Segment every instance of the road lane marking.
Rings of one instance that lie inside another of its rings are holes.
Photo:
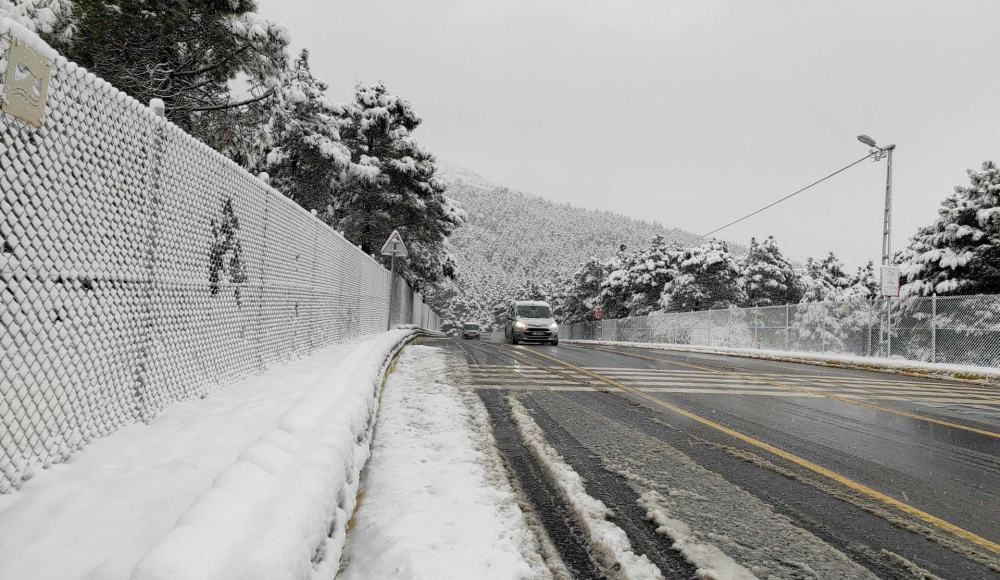
[[[734,377],[739,377],[749,381],[765,384],[812,394],[847,403],[890,413],[914,419],[941,425],[1000,439],[1000,433],[990,431],[967,426],[873,404],[846,397],[805,388],[725,371],[721,371],[697,365],[609,349],[601,347],[599,351],[637,358],[652,360],[664,363],[688,367],[716,374]],[[536,351],[530,351],[542,356],[548,356]],[[578,371],[585,370],[577,367]],[[557,362],[559,359],[551,358]]]
[[[934,383],[905,383],[897,381],[869,384],[863,379],[851,381],[847,380],[829,379],[820,384],[812,384],[810,390],[837,395],[845,398],[912,402],[917,404],[938,403],[958,404],[976,402],[992,405],[1000,405],[1000,397],[979,395],[948,388],[926,388]],[[656,391],[695,394],[744,394],[731,389],[746,389],[746,394],[773,389],[773,385],[747,380],[742,377],[723,376],[703,371],[681,371],[669,369],[645,369],[634,373],[614,368],[601,374],[629,383],[637,383],[649,387],[675,387]],[[564,384],[564,380],[551,380],[551,372],[542,368],[523,366],[504,366],[485,369],[477,368],[473,365],[470,369],[473,381],[477,384],[497,385],[498,388],[519,385],[527,381],[537,384]],[[789,396],[812,397],[821,395],[792,391]],[[821,380],[808,377],[794,376],[796,380],[801,379],[817,382]],[[586,376],[563,371],[573,379]],[[785,380],[792,379],[792,375],[784,375]],[[592,370],[600,370],[594,367],[583,367]]]
[[[860,393],[871,394],[872,396],[859,398],[879,398],[878,395],[898,395],[902,397],[894,400],[905,400],[902,396],[909,396],[913,402],[921,402],[927,397],[947,397],[972,401],[979,401],[994,403],[1000,402],[1000,397],[996,394],[987,395],[967,392],[963,390],[929,386],[929,383],[912,386],[905,384],[888,384],[840,383],[835,380],[809,385],[809,390],[850,397]],[[742,387],[748,384],[759,385],[759,388],[773,388],[774,382],[764,383],[748,380],[742,377],[725,376],[721,377],[705,372],[698,372],[700,376],[676,373],[670,370],[662,370],[658,372],[650,372],[635,375],[623,372],[606,372],[601,374],[627,382],[642,382],[643,384],[669,386],[700,386],[709,387],[719,385]]]
[[[819,377],[796,375],[773,375],[757,373],[755,377],[793,382],[852,385],[879,387],[916,388],[929,388],[961,393],[978,394],[983,396],[996,397],[1000,396],[1000,389],[988,387],[976,387],[964,384],[944,383],[936,381],[928,381],[918,382],[910,380],[902,380],[892,381],[851,377],[836,378],[832,377]],[[626,377],[631,376],[642,377],[664,375],[697,379],[710,374],[702,371],[686,371],[670,369],[651,369],[633,370],[605,369],[593,367],[583,367],[598,372],[602,372],[606,375]]]
[[[925,522],[1000,555],[1000,545],[885,494],[816,464],[738,431],[729,428],[626,385],[537,351],[527,351],[532,354],[555,362],[636,395],[662,407],[771,453],[832,480],[851,489],[896,508]]]

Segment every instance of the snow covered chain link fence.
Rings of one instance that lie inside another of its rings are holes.
[[[54,53],[44,123],[39,129],[0,113],[0,348],[0,494],[17,489],[37,465],[62,461],[92,438],[104,436],[125,425],[146,420],[172,402],[205,395],[225,385],[326,346],[386,330],[391,276],[385,269],[316,218],[233,163],[98,78]],[[437,331],[440,321],[401,280],[396,280],[392,323],[411,323]],[[0,87],[7,67],[6,58],[15,26],[0,18]]]
[[[711,347],[724,347],[892,358],[910,361],[1000,367],[1000,295],[976,295],[972,296],[894,298],[889,300],[825,302],[754,308],[739,308],[677,313],[655,313],[647,316],[564,325],[562,333],[566,339],[678,344]]]

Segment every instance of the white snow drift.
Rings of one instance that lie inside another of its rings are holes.
[[[355,506],[360,472],[367,458],[383,374],[393,355],[415,331],[394,330],[367,340],[356,347],[289,410],[282,415],[276,428],[266,431],[259,439],[241,452],[237,461],[216,477],[211,487],[181,516],[176,525],[142,557],[131,576],[132,580],[303,580],[333,577],[337,568],[345,538],[347,522]]]

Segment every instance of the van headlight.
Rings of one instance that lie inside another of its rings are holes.
[[[553,323],[548,326],[549,330],[553,332],[557,332],[559,328],[558,324],[557,323]]]
[[[527,328],[527,324],[521,321],[516,321],[514,324],[515,329],[524,330]]]

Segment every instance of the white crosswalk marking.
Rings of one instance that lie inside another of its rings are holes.
[[[813,397],[829,395],[858,400],[914,402],[936,407],[960,406],[989,411],[1000,410],[1000,388],[920,379],[854,376],[835,377],[784,373],[772,373],[738,376],[686,369],[624,368],[617,367],[587,367],[586,369],[646,392],[704,395],[784,397]],[[469,369],[474,389],[581,391],[618,390],[603,384],[596,385],[592,377],[563,368],[555,367],[552,372],[544,368],[514,365],[471,365]]]

